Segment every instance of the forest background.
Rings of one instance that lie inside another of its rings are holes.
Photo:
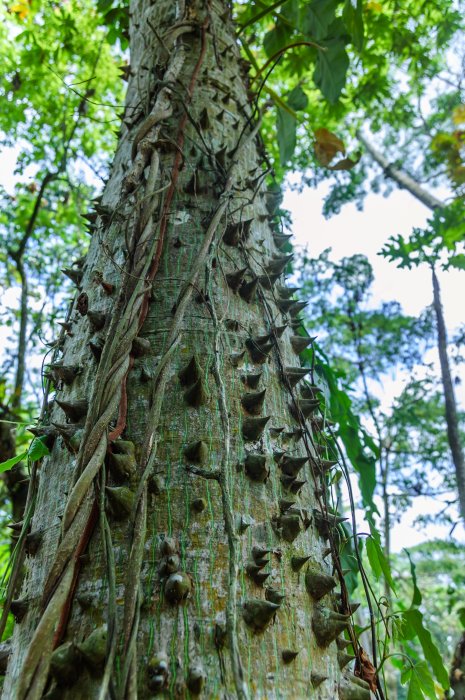
[[[457,497],[457,466],[451,456],[445,410],[444,374],[437,358],[437,318],[432,303],[431,270],[440,282],[449,338],[446,346],[453,385],[463,404],[462,372],[465,337],[459,287],[465,266],[463,209],[465,109],[463,91],[465,52],[461,3],[369,2],[287,2],[240,4],[235,8],[245,59],[251,62],[251,89],[264,113],[263,133],[275,181],[286,183],[282,213],[298,240],[293,265],[298,297],[306,302],[307,329],[318,338],[306,357],[324,383],[334,429],[353,468],[358,521],[372,533],[364,555],[372,572],[376,600],[400,611],[408,610],[412,594],[434,639],[436,651],[393,623],[388,635],[400,638],[401,654],[390,657],[384,669],[392,698],[441,697],[440,682],[446,686],[437,656],[449,670],[456,645],[465,626],[463,558],[463,509]],[[11,521],[19,521],[24,504],[27,463],[37,458],[28,428],[40,412],[44,379],[42,366],[54,337],[52,328],[57,319],[64,320],[71,287],[80,268],[66,262],[81,257],[89,240],[83,215],[105,179],[115,145],[127,69],[127,11],[124,4],[112,1],[51,3],[22,0],[3,9],[0,49],[5,70],[1,83],[0,137],[13,166],[2,182],[0,277],[2,291],[1,330],[4,341],[0,382],[2,488],[1,559],[6,581],[11,568]],[[407,556],[398,535],[415,520],[421,534]],[[341,484],[341,499],[347,498],[340,471],[331,477]],[[459,409],[457,423],[462,443],[463,415]],[[7,640],[14,622],[11,615],[3,637]],[[368,228],[369,243],[360,235],[360,226]],[[383,254],[383,265],[375,264],[374,252]],[[319,41],[325,39],[327,51],[317,53]],[[407,282],[401,294],[399,266]],[[386,269],[387,284],[376,276]],[[383,644],[388,648],[386,632],[379,632]],[[401,653],[415,660],[406,666]],[[388,198],[381,201],[372,194],[381,192]],[[59,268],[67,268],[68,285]]]

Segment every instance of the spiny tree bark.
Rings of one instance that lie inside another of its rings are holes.
[[[72,328],[51,368],[56,384],[56,400],[43,430],[53,445],[33,482],[35,509],[29,541],[34,540],[21,599],[12,604],[17,620],[4,698],[127,698],[172,697],[305,698],[370,700],[367,683],[347,673],[346,630],[358,648],[350,626],[350,607],[337,554],[337,516],[328,512],[327,471],[331,463],[317,443],[318,399],[297,356],[310,341],[297,333],[299,304],[282,283],[289,257],[281,250],[287,239],[275,225],[276,194],[265,189],[266,166],[227,3],[134,0],[131,6],[131,72],[122,132],[110,179],[92,217],[93,235],[85,266],[74,275],[79,288],[71,318]]]
[[[441,301],[439,281],[433,264],[431,263],[433,295],[433,303],[436,319],[438,355],[440,360],[441,376],[445,405],[445,413],[448,441],[455,471],[458,494],[460,516],[465,522],[465,457],[460,440],[460,435],[456,400],[453,385],[447,349],[447,335],[443,309]],[[432,211],[445,206],[443,202],[432,195],[408,175],[390,164],[386,158],[358,131],[358,137],[375,162],[383,168],[385,175],[409,192]]]

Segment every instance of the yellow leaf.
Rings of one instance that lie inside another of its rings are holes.
[[[316,157],[320,164],[327,166],[338,152],[345,154],[345,149],[343,141],[336,136],[336,135],[325,128],[321,128],[314,131],[315,141],[314,148]]]
[[[368,2],[365,6],[367,10],[371,10],[377,12],[382,12],[382,7],[381,3],[377,2],[374,0],[370,2]]]
[[[453,122],[458,125],[459,124],[465,123],[465,105],[460,105],[454,109],[452,115]]]
[[[30,9],[28,0],[18,0],[17,2],[9,7],[9,11],[18,15],[18,17],[21,21],[25,19],[29,13]]]

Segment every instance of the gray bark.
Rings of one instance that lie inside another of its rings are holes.
[[[436,317],[438,340],[438,348],[445,403],[445,408],[448,440],[454,465],[459,499],[459,509],[461,517],[465,522],[465,461],[460,438],[456,402],[447,350],[447,334],[441,300],[439,283],[433,266],[432,270],[433,304]]]
[[[332,524],[320,521],[318,530],[313,510],[326,511],[326,495],[320,462],[312,446],[316,436],[296,402],[302,383],[290,388],[286,368],[300,365],[292,341],[291,317],[278,308],[277,288],[269,282],[280,253],[273,238],[272,199],[265,188],[263,158],[231,22],[223,2],[181,4],[135,0],[131,6],[131,76],[120,143],[103,197],[73,314],[73,333],[63,344],[63,364],[80,368],[72,383],[57,380],[57,401],[75,403],[67,418],[78,430],[71,442],[64,429],[41,466],[31,532],[40,533],[40,546],[29,558],[21,599],[28,604],[21,622],[15,628],[4,698],[106,698],[193,697],[218,698],[305,698],[362,700],[370,695],[363,682],[341,676],[335,637],[346,628],[334,592],[314,591],[315,568],[330,588],[333,567],[340,572],[340,564],[322,557],[334,535]],[[306,481],[298,495],[285,489],[285,455],[309,458],[298,478]],[[270,573],[264,585],[285,597],[266,624],[262,609],[270,610],[260,575]],[[58,402],[47,416],[51,424],[66,422]],[[270,417],[262,433],[253,436],[251,420]],[[295,571],[295,556],[309,556],[308,570]],[[257,346],[254,337],[270,333],[270,342]],[[261,373],[257,388],[251,387],[249,375]],[[266,389],[266,395],[250,403],[251,394]],[[242,284],[229,276],[244,269]],[[264,562],[253,547],[269,550]],[[286,651],[299,652],[291,661]]]

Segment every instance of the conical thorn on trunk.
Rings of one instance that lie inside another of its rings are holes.
[[[198,361],[196,356],[192,356],[188,363],[179,373],[179,379],[182,386],[189,386],[197,382],[201,377],[201,369]]]
[[[266,455],[255,453],[251,453],[247,455],[244,464],[246,473],[249,477],[252,480],[259,483],[264,483],[268,479],[269,473],[269,469],[267,465],[267,460]]]
[[[295,651],[290,649],[283,649],[281,653],[282,658],[284,663],[288,664],[295,660],[295,659],[299,653],[299,651]]]
[[[291,337],[291,345],[293,349],[296,354],[300,354],[301,353],[312,344],[315,338],[314,337],[306,336],[295,335]]]
[[[249,219],[228,225],[223,236],[223,242],[230,246],[237,246],[241,243],[245,242],[249,235],[251,226],[253,219]]]
[[[239,289],[239,294],[243,300],[249,303],[253,302],[255,299],[258,286],[259,282],[257,277],[251,281],[242,283]]]
[[[258,440],[262,435],[267,424],[271,417],[267,416],[268,417],[253,417],[245,418],[242,424],[242,435],[245,440],[250,441]]]
[[[82,400],[77,399],[73,401],[60,401],[56,398],[56,403],[62,409],[66,416],[68,420],[72,423],[77,423],[83,419],[86,415],[88,410],[88,404],[87,400],[82,399]]]
[[[243,268],[231,273],[226,273],[226,280],[228,285],[233,292],[237,292],[241,286],[243,282],[248,269],[249,268]]]
[[[207,459],[208,455],[208,448],[205,442],[201,440],[194,442],[187,445],[184,450],[184,455],[187,461],[191,461],[195,463],[200,464],[204,463]]]
[[[343,632],[349,627],[349,616],[337,613],[332,610],[317,603],[314,608],[312,619],[312,628],[314,632],[317,643],[320,647],[326,647],[338,637]]]
[[[241,376],[241,379],[247,388],[252,389],[257,389],[260,379],[262,375],[262,371],[257,373],[248,373]]]
[[[261,412],[263,405],[266,392],[266,388],[259,392],[254,392],[243,395],[241,399],[241,403],[243,407],[249,414],[253,415],[257,415]]]
[[[300,571],[303,566],[309,561],[310,557],[311,556],[295,556],[291,557],[291,566],[292,570],[296,572]]]
[[[307,591],[312,597],[314,600],[318,601],[336,587],[337,581],[331,576],[322,571],[315,566],[309,565],[309,566],[305,574],[305,583]]]
[[[247,625],[257,632],[263,631],[274,618],[281,605],[269,601],[253,598],[244,602],[243,607],[243,618]]]

